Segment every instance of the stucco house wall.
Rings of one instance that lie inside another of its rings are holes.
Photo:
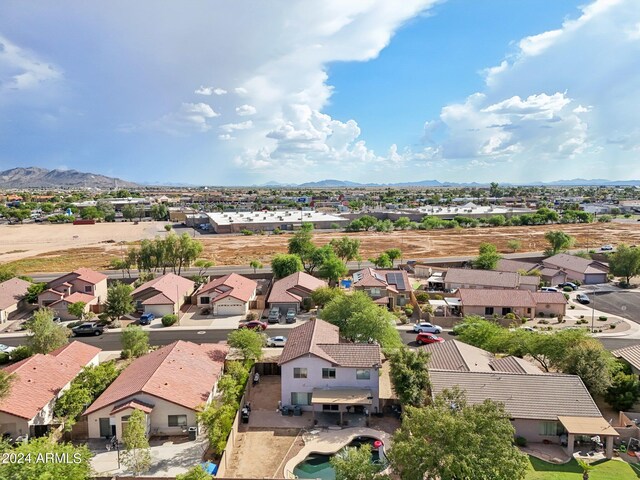
[[[492,317],[495,315],[502,316],[502,306],[494,306],[494,313],[490,315],[485,315],[485,306],[469,306],[463,305],[462,310],[465,315],[476,315],[486,317]],[[532,318],[535,313],[535,309],[527,307],[515,307],[511,309],[514,314],[523,317]]]

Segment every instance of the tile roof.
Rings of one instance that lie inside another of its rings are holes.
[[[602,263],[572,255],[561,253],[543,260],[544,265],[577,272],[582,273],[608,273],[608,267]]]
[[[507,357],[497,358],[489,362],[489,364],[494,371],[499,372],[522,374],[528,373],[527,369],[525,369],[522,362],[527,362],[512,356],[505,356]]]
[[[353,276],[354,280],[353,287],[384,287],[395,293],[399,291],[409,291],[412,289],[406,270],[390,270],[374,269],[369,267],[354,273]]]
[[[505,259],[499,259],[495,270],[505,272],[512,272],[516,273],[523,270],[528,272],[535,268],[536,264],[534,263],[515,260]]]
[[[505,272],[486,270],[468,269],[450,268],[445,275],[445,283],[450,284],[473,285],[493,287],[510,288],[514,289],[518,287],[519,283],[519,274],[514,272]]]
[[[469,306],[492,307],[529,307],[534,308],[536,304],[532,297],[531,292],[527,290],[507,289],[472,289],[460,288],[457,293],[462,303],[463,307]]]
[[[612,351],[612,353],[615,357],[620,358],[624,360],[636,369],[640,370],[640,344],[634,345]]]
[[[31,284],[31,283],[16,277],[0,283],[0,310],[3,310],[16,304],[26,295],[28,288]]]
[[[567,301],[563,293],[559,292],[552,292],[540,291],[538,292],[531,292],[532,297],[536,304],[567,304]]]
[[[430,353],[430,359],[428,363],[428,368],[431,369],[461,371],[492,371],[488,363],[495,357],[489,352],[457,340],[449,340],[444,342],[429,344],[419,347]]]
[[[223,370],[224,362],[229,347],[221,344],[200,344],[179,340],[133,361],[118,377],[94,402],[84,413],[85,415],[105,407],[125,400],[139,393],[144,393],[192,409],[206,401]]]
[[[77,302],[81,302],[88,303],[94,300],[95,296],[79,292],[75,292],[54,303],[65,302],[72,304]]]
[[[601,417],[601,413],[580,378],[574,375],[554,374],[518,374],[499,372],[467,372],[436,370],[430,370],[432,394],[436,395],[446,389],[456,385],[466,392],[467,401],[471,404],[477,404],[489,399],[503,403],[507,412],[515,419],[556,420],[561,416]]]
[[[135,399],[122,404],[114,406],[110,413],[112,415],[118,412],[125,410],[129,408],[141,410],[145,413],[149,413],[153,410],[154,406]]]
[[[256,281],[242,276],[235,273],[232,273],[213,280],[206,284],[198,291],[198,295],[211,292],[216,292],[217,294],[212,300],[212,304],[229,296],[247,303],[253,295],[258,285]]]
[[[80,268],[71,273],[76,274],[78,279],[83,281],[87,283],[96,284],[108,278],[107,275],[101,273],[88,268]]]
[[[178,298],[189,294],[193,291],[195,283],[190,280],[172,273],[166,274],[151,280],[137,287],[132,293],[133,298],[143,295],[146,291],[150,289],[154,290],[158,293],[164,294],[168,298],[174,303],[178,303]]]
[[[102,349],[80,342],[75,341],[46,355],[37,354],[4,368],[5,372],[14,374],[15,378],[12,383],[9,395],[0,401],[0,411],[12,415],[30,420],[40,412],[52,399],[56,398],[61,389],[75,378],[80,372]]]
[[[328,286],[326,282],[304,272],[297,272],[275,282],[272,287],[271,291],[268,298],[269,303],[299,302],[303,299],[292,290],[303,290],[310,293],[319,288]]]
[[[521,275],[519,279],[520,284],[523,285],[533,285],[538,286],[540,283],[540,277],[536,275]]]
[[[373,344],[351,343],[341,343],[337,344],[322,344],[318,346],[332,358],[334,363],[342,367],[363,368],[370,368],[376,365],[380,366],[381,362],[380,349],[379,345]]]
[[[143,305],[173,305],[175,302],[162,293],[159,293],[147,299],[142,302]]]

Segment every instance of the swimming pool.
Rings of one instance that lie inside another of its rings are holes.
[[[335,454],[329,454],[311,453],[300,463],[294,468],[293,473],[297,478],[308,479],[335,480],[336,477],[334,468],[330,465],[330,460]],[[355,438],[343,448],[350,447],[359,447],[364,444],[371,444],[372,452],[372,462],[378,462],[380,459],[378,450],[373,448],[373,443],[378,439],[366,436],[361,436]]]

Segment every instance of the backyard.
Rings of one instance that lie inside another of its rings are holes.
[[[566,464],[551,464],[530,456],[530,466],[525,480],[582,480],[582,470],[574,458]],[[640,468],[620,460],[606,460],[602,461],[594,462],[595,468],[590,471],[590,480],[631,480],[640,478]]]

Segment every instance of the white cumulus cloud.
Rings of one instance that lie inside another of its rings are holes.
[[[249,105],[245,104],[235,108],[236,113],[240,116],[250,116],[255,114],[257,110],[254,106]]]

